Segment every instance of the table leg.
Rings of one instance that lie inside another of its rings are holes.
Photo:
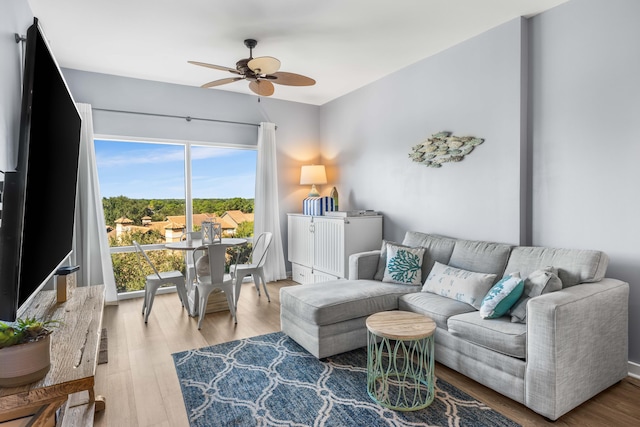
[[[199,309],[199,294],[195,285],[190,288],[192,289],[187,289],[187,298],[189,302],[190,312],[190,317],[197,317],[199,312],[198,307]]]
[[[434,347],[433,336],[416,340],[393,340],[385,337],[381,338],[368,330],[367,383],[367,392],[373,400],[381,405],[391,409],[402,411],[411,411],[425,408],[431,404],[435,396],[434,355]]]

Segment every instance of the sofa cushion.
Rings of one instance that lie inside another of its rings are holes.
[[[332,281],[285,287],[280,291],[281,310],[285,310],[292,315],[316,325],[327,325],[369,315],[381,311],[394,310],[398,308],[398,297],[407,293],[416,292],[419,288],[409,285],[393,284],[372,280],[350,280],[343,279]]]
[[[503,277],[512,246],[505,244],[481,241],[461,240],[457,240],[449,261],[448,265],[465,270],[483,273],[495,274],[497,278]],[[506,271],[519,271],[521,270],[511,268]]]
[[[422,247],[426,248],[425,257],[422,270],[422,278],[426,278],[436,262],[443,264],[448,264],[455,244],[455,239],[436,235],[428,234],[412,231],[407,231],[402,244],[412,247]]]
[[[527,304],[530,299],[546,293],[553,292],[562,289],[562,283],[557,274],[557,270],[553,267],[546,267],[545,269],[537,270],[532,273],[525,279],[524,286],[524,292],[518,301],[511,310],[511,321],[525,323],[527,312]]]
[[[412,285],[422,285],[422,278],[421,269],[425,252],[425,248],[409,248],[399,245],[395,245],[391,243],[387,243],[387,256],[386,267],[384,271],[383,282],[396,283]]]
[[[524,278],[534,271],[548,266],[552,266],[558,269],[558,275],[562,282],[563,287],[569,287],[580,283],[600,281],[604,276],[608,265],[608,257],[604,252],[592,250],[566,249],[560,249],[541,247],[515,247],[512,252],[506,268],[507,271],[519,271]]]
[[[448,321],[448,330],[452,335],[492,350],[511,356],[524,359],[526,354],[526,334],[527,328],[525,324],[519,323],[512,323],[509,317],[503,317],[496,319],[483,319],[477,311],[451,316]]]
[[[430,292],[466,303],[479,310],[482,301],[484,297],[491,288],[495,280],[496,274],[491,274],[479,273],[456,268],[436,262],[428,276],[422,288],[422,292]]]
[[[498,318],[506,314],[513,305],[518,301],[522,294],[524,289],[524,282],[520,277],[520,273],[513,273],[506,276],[493,286],[485,296],[482,301],[480,309],[480,317],[488,319],[493,319]]]
[[[398,305],[399,310],[409,311],[419,313],[427,316],[434,320],[439,329],[447,330],[447,322],[450,317],[458,314],[476,311],[469,304],[431,293],[425,292],[418,292],[403,295],[399,298]]]

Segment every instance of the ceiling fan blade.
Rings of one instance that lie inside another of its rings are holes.
[[[264,80],[256,80],[249,83],[249,88],[255,93],[261,96],[271,96],[274,92],[274,87],[272,83],[268,81]]]
[[[316,82],[314,79],[298,74],[286,72],[277,72],[267,76],[267,79],[272,82],[282,85],[297,86],[310,86],[315,84]]]
[[[234,77],[232,78],[228,78],[212,81],[202,85],[201,87],[204,88],[209,88],[226,84],[234,82],[243,79],[243,77]]]
[[[273,57],[267,56],[252,59],[247,63],[248,67],[255,73],[260,75],[271,74],[276,73],[279,69],[281,64],[279,60]]]
[[[200,66],[214,69],[223,71],[227,71],[236,74],[241,74],[238,70],[231,68],[228,67],[211,64],[201,62],[193,61],[186,61],[191,64]]]

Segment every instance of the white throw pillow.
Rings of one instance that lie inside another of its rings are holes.
[[[525,279],[523,294],[510,311],[511,316],[511,322],[518,323],[526,323],[527,313],[527,306],[528,300],[537,296],[562,289],[562,282],[558,275],[558,272],[556,268],[550,266],[533,272]]]
[[[386,265],[382,281],[387,282],[414,285],[422,285],[421,271],[425,248],[410,248],[389,243],[387,244]]]
[[[491,288],[497,276],[493,274],[478,273],[456,268],[437,262],[436,261],[426,280],[422,289],[423,292],[430,292],[469,304],[479,310],[484,297]]]

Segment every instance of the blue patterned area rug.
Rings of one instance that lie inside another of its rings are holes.
[[[387,409],[373,402],[366,390],[367,379],[366,364],[367,356],[364,348],[319,360],[281,332],[269,334],[172,354],[179,379],[189,420],[191,427],[220,426],[290,426],[295,427],[318,426],[520,426],[441,379],[437,379],[435,399],[427,409],[410,412],[400,412]]]

